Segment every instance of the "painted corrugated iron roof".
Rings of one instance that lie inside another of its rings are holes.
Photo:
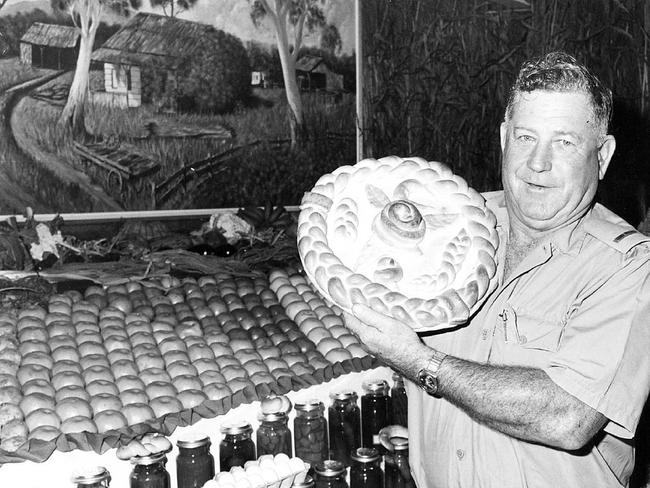
[[[138,13],[116,33],[112,36],[93,54],[92,59],[96,61],[114,62],[121,56],[125,59],[153,59],[160,57],[182,58],[197,48],[205,42],[205,36],[214,31],[212,26],[191,21],[147,13]]]
[[[21,38],[21,42],[37,45],[65,48],[74,48],[77,44],[80,35],[80,31],[77,27],[61,25],[40,23],[38,22],[31,25],[25,34]]]
[[[304,71],[309,72],[313,71],[323,60],[322,57],[316,56],[306,55],[299,59],[296,63],[296,70]]]

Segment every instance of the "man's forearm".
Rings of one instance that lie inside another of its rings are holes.
[[[439,393],[443,398],[459,407],[477,421],[505,434],[522,439],[565,449],[577,449],[590,439],[604,424],[604,417],[559,387],[542,370],[531,368],[486,365],[447,356],[438,371]],[[406,374],[413,380],[415,371],[410,367]]]

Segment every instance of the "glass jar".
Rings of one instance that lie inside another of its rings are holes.
[[[361,418],[360,411],[357,401],[358,395],[354,392],[334,392],[330,394],[332,402],[328,409],[328,417],[330,454],[329,458],[343,462],[345,466],[349,466],[351,462],[350,457],[350,453],[361,446]]]
[[[101,466],[96,466],[77,473],[72,477],[72,481],[76,486],[76,488],[108,488],[111,480],[110,474],[106,468]]]
[[[362,447],[357,449],[352,453],[351,458],[352,462],[350,470],[350,488],[384,488],[384,478],[380,463],[381,457],[377,449]]]
[[[164,453],[158,453],[148,456],[134,457],[130,459],[134,466],[130,478],[130,488],[170,488],[170,478],[165,466],[167,459]]]
[[[389,388],[388,383],[384,380],[375,379],[364,382],[362,385],[364,392],[361,398],[362,441],[362,447],[375,447],[382,454],[386,451],[379,441],[378,432],[384,427],[390,424],[391,415],[390,410],[390,397],[388,396]]]
[[[252,430],[251,424],[244,421],[241,421],[228,424],[224,424],[221,428],[221,432],[224,436],[219,446],[220,471],[228,471],[234,466],[239,466],[243,467],[246,461],[251,461],[256,459],[256,455],[255,444],[251,438]]]
[[[325,460],[319,462],[314,465],[314,472],[315,488],[349,488],[345,475],[346,475],[346,468],[342,462],[334,460]]]
[[[314,483],[315,485],[313,478],[309,476],[306,476],[303,480],[299,481],[294,481],[294,483],[290,486],[293,488],[314,488]]]
[[[327,422],[324,416],[324,404],[316,399],[295,404],[296,415],[294,421],[294,440],[295,456],[310,464],[313,468],[315,464],[328,458],[328,443]]]
[[[392,417],[392,425],[400,425],[407,428],[408,404],[407,395],[403,377],[397,373],[394,373],[392,377],[394,383],[390,390]]]
[[[192,434],[181,437],[177,442],[179,453],[176,460],[178,488],[201,488],[206,482],[215,476],[215,470],[214,459],[210,451],[211,442],[208,436],[203,434]]]
[[[385,486],[393,488],[417,488],[411,474],[409,464],[409,448],[408,439],[400,437],[394,437],[390,439],[391,448],[386,453],[384,457],[385,465]]]
[[[260,414],[259,418],[260,422],[256,437],[257,441],[257,453],[258,457],[265,454],[270,454],[275,455],[279,453],[283,453],[290,457],[292,456],[292,437],[291,432],[288,426],[288,415],[284,412],[275,412],[277,413]]]

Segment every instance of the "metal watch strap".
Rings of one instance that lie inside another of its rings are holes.
[[[421,369],[418,374],[418,380],[421,388],[423,388],[429,395],[436,396],[438,392],[438,371],[442,362],[447,356],[447,355],[435,349],[425,368]]]

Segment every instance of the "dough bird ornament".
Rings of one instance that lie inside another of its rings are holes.
[[[441,162],[428,162],[421,158],[402,158],[391,156],[377,160],[365,159],[353,166],[343,166],[321,177],[310,192],[306,192],[302,200],[298,226],[298,249],[306,273],[311,282],[324,296],[344,310],[349,310],[354,303],[363,303],[400,319],[418,331],[434,330],[464,323],[496,284],[496,250],[498,246],[495,217],[486,206],[483,197]]]

